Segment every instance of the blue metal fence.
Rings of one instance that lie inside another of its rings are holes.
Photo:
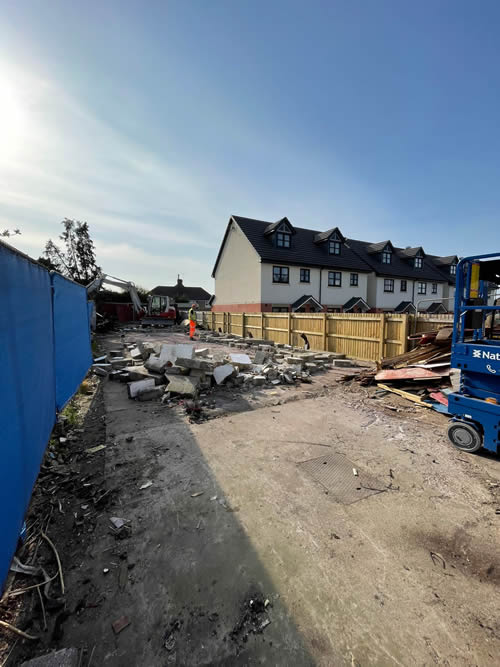
[[[0,241],[0,366],[2,370],[0,384],[0,591],[3,586],[16,545],[44,453],[59,410],[64,406],[78,388],[92,361],[86,292],[83,287],[55,273],[50,273],[40,265]]]

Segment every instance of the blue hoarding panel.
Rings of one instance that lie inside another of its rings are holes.
[[[51,285],[49,273],[40,266],[6,246],[0,243],[0,359],[2,371],[2,380],[0,384],[0,558],[0,590],[3,585],[30,499],[32,488],[38,474],[41,461],[55,421],[55,380]]]
[[[86,289],[56,273],[51,274],[53,290],[53,309],[55,342],[56,407],[59,412],[74,394],[83,380],[92,362],[90,331]]]

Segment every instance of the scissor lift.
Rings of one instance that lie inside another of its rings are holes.
[[[464,257],[457,266],[451,365],[460,370],[460,390],[448,396],[448,410],[453,416],[448,428],[448,436],[455,447],[465,452],[475,452],[482,447],[496,453],[500,442],[500,318],[498,314],[500,310],[495,293],[500,283],[500,253]]]

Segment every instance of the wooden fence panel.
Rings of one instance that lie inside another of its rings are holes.
[[[244,334],[243,323],[244,317],[243,313],[233,313],[231,315],[229,333],[237,335],[244,338]]]
[[[324,351],[324,335],[323,337],[324,318],[323,314],[303,314],[293,313],[291,316],[291,345],[298,347],[304,347],[304,341],[301,337],[301,333],[306,335],[312,350]]]
[[[245,313],[245,336],[251,333],[253,338],[262,338],[262,313]]]
[[[381,314],[345,314],[327,314],[327,331],[326,335],[327,345],[327,350],[344,354],[350,357],[365,360],[378,360],[380,353],[380,336]]]
[[[308,339],[312,350],[324,350],[341,353],[351,358],[363,360],[378,361],[383,357],[391,357],[404,353],[409,347],[407,338],[416,328],[417,332],[433,329],[452,323],[452,315],[419,315],[416,324],[414,316],[389,313],[336,313],[332,314],[284,313],[218,313],[206,313],[205,325],[212,329],[244,337],[251,333],[254,338],[262,338],[303,348],[304,342],[299,334],[304,333]]]
[[[263,338],[267,340],[272,340],[276,343],[288,344],[288,313],[263,313]]]
[[[433,330],[440,327],[453,324],[453,313],[449,313],[445,314],[419,314],[415,327],[415,316],[411,316],[410,331],[409,333],[418,333]]]

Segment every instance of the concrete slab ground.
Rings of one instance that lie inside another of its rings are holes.
[[[70,614],[64,619],[64,633],[51,647],[75,646],[93,653],[92,665],[130,666],[275,665],[280,666],[385,665],[497,665],[500,652],[499,557],[500,458],[466,455],[454,450],[445,439],[446,418],[393,397],[390,410],[367,389],[326,381],[325,395],[305,394],[293,402],[249,409],[200,424],[189,424],[185,416],[156,402],[140,403],[127,399],[125,385],[104,381],[103,390],[106,431],[104,475],[110,501],[100,509],[86,545],[64,564]],[[361,485],[369,473],[383,491],[348,506],[337,502],[300,464],[327,452],[344,454],[352,462]],[[258,619],[258,633],[251,632],[245,615],[250,600],[270,601]],[[110,526],[110,516],[126,519],[127,529],[116,535]],[[112,623],[124,616],[130,623],[117,635]]]

